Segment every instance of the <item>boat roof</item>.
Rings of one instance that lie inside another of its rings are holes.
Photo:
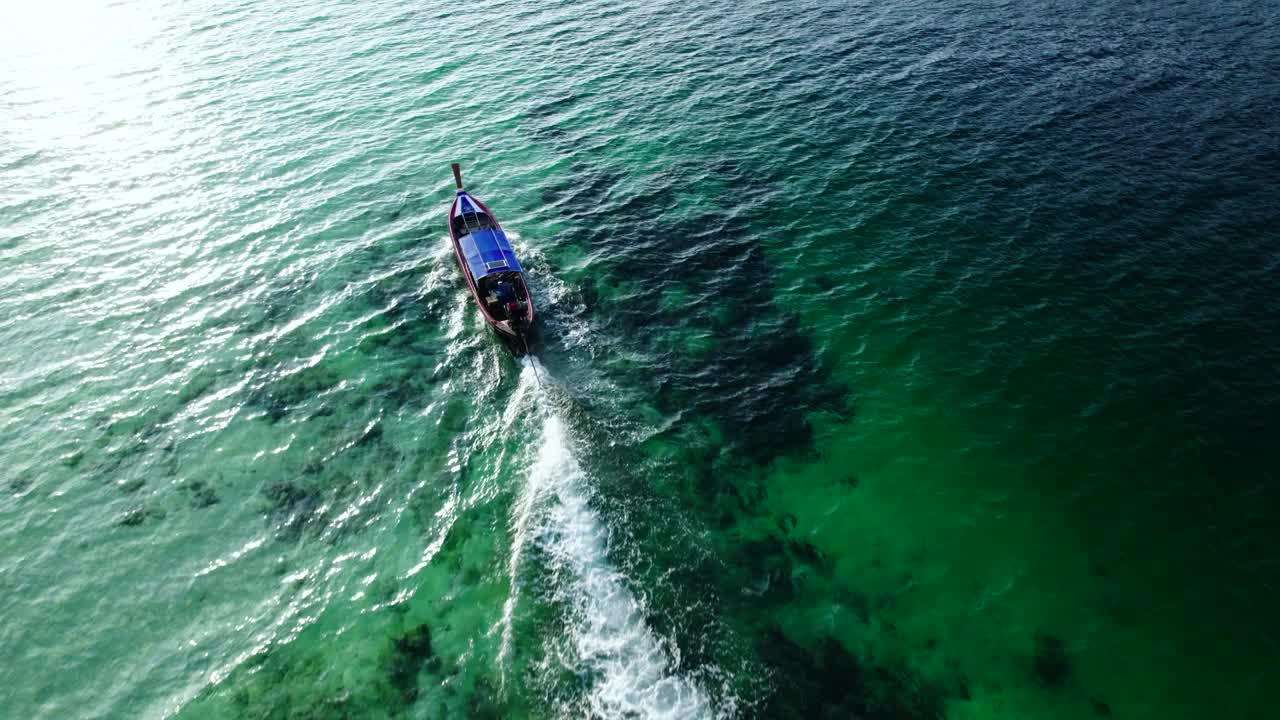
[[[474,280],[478,281],[485,276],[507,271],[523,272],[516,258],[505,233],[497,230],[479,230],[462,236],[458,240],[463,255]]]

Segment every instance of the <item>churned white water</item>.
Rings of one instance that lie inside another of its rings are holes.
[[[610,563],[607,554],[608,532],[599,515],[590,506],[592,495],[589,479],[574,455],[565,423],[546,403],[540,389],[534,395],[544,406],[540,414],[541,442],[513,516],[514,542],[510,571],[515,579],[523,547],[527,541],[539,544],[560,580],[554,593],[569,613],[567,653],[579,674],[590,679],[590,689],[580,701],[586,705],[565,712],[587,712],[594,718],[697,718],[721,716],[698,681],[676,671],[679,650],[674,644],[656,635],[646,624],[644,603],[628,587],[625,576]],[[510,621],[517,595],[513,592],[505,614],[504,653],[510,645]],[[533,383],[532,367],[526,363],[518,395]]]

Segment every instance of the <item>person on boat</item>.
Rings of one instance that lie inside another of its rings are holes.
[[[494,293],[498,307],[503,309],[509,318],[517,317],[520,307],[514,286],[509,281],[501,280],[495,284]]]

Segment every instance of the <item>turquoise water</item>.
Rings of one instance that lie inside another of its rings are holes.
[[[893,3],[457,4],[299,0],[277,3],[60,3],[0,11],[0,231],[0,697],[6,716],[46,718],[458,717],[1273,718],[1280,673],[1276,619],[1277,318],[1280,15],[1273,3]],[[515,360],[479,320],[452,257],[444,226],[453,161],[513,235],[541,314],[535,361]]]

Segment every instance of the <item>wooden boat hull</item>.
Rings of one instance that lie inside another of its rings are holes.
[[[524,275],[496,218],[482,202],[461,188],[460,174],[455,165],[455,175],[459,188],[446,218],[446,224],[456,260],[473,298],[485,321],[515,351],[522,353],[526,350],[534,326],[535,310]],[[518,315],[505,316],[481,286],[494,281],[506,282],[512,287],[521,307]],[[477,278],[477,272],[485,274]]]

